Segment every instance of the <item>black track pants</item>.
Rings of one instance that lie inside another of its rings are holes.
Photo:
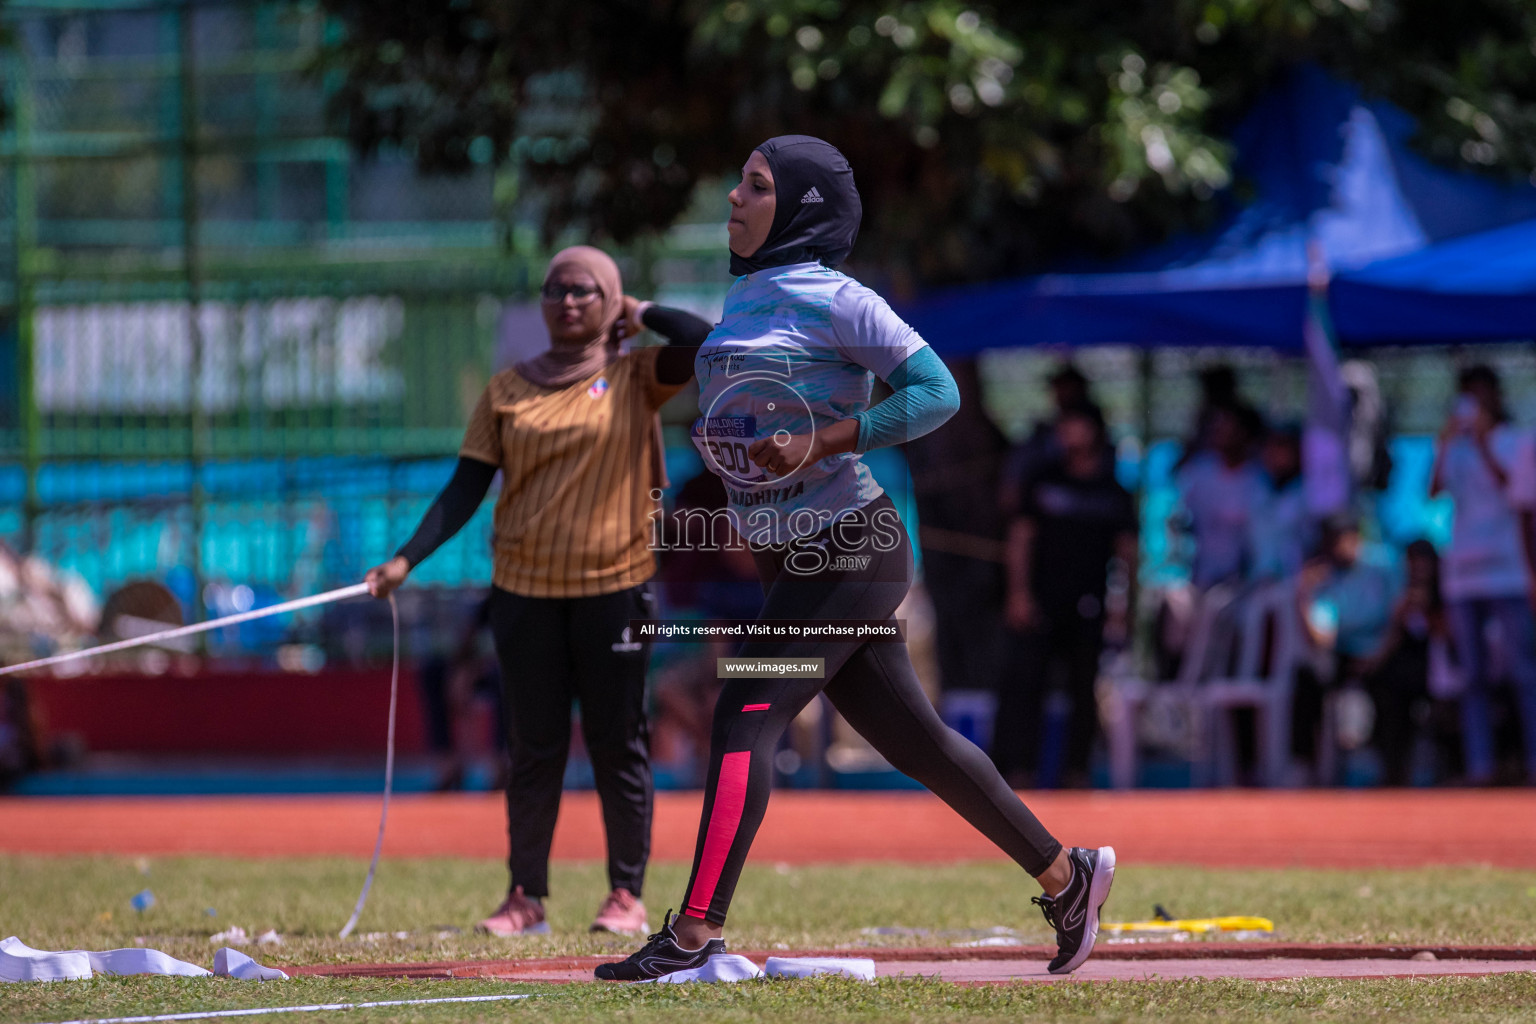
[[[927,786],[1032,875],[1039,875],[1052,863],[1062,847],[1006,785],[984,752],[944,725],[920,685],[903,643],[832,641],[746,642],[738,653],[743,658],[824,658],[825,679],[727,679],[715,710],[707,789],[692,872],[682,912],[723,925],[736,883],[767,806],[772,776],[772,759],[781,734],[804,707],[823,689],[834,706],[895,768]],[[911,584],[913,565],[910,543],[889,498],[882,497],[862,510],[864,526],[834,526],[806,542],[754,552],[766,595],[760,619],[885,619],[892,616]]]
[[[1084,619],[1075,607],[1041,608],[1041,622],[1030,629],[1010,635],[1010,669],[1000,683],[991,757],[1005,778],[1018,770],[1031,778],[1042,771],[1044,708],[1051,668],[1063,663],[1066,671],[1066,694],[1071,702],[1063,761],[1066,775],[1086,778],[1090,770],[1092,746],[1098,727],[1095,688],[1103,646],[1103,618]]]
[[[490,618],[503,679],[511,770],[507,791],[511,884],[536,897],[548,896],[548,863],[570,743],[573,700],[580,703],[582,729],[602,807],[607,841],[609,883],[640,896],[650,849],[653,791],[644,700],[648,645],[632,643],[626,630],[631,619],[655,617],[654,598],[645,585],[591,598],[529,598],[498,589],[491,595]]]

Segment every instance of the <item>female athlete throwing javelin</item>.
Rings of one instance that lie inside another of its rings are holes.
[[[652,489],[665,485],[658,408],[691,379],[695,350],[710,326],[691,314],[638,302],[623,293],[619,269],[607,253],[577,245],[553,256],[542,287],[542,313],[552,341],[549,350],[491,378],[471,416],[455,472],[407,545],[365,577],[375,595],[383,598],[403,583],[411,570],[470,521],[499,469],[503,479],[495,505],[493,582],[488,611],[503,681],[512,767],[507,789],[510,883],[507,898],[478,928],[501,937],[548,931],[542,899],[548,895],[548,863],[570,740],[572,698],[580,701],[582,726],[604,812],[610,889],[591,930],[641,934],[648,930],[641,891],[649,853],[653,796],[644,698],[648,645],[632,641],[628,622],[656,614],[647,584],[655,569],[648,533]],[[673,344],[621,353],[620,342],[645,325],[668,337]]]
[[[958,390],[943,363],[877,294],[834,269],[852,250],[862,209],[848,162],[833,145],[807,136],[782,136],[753,151],[730,198],[729,236],[734,284],[727,293],[723,317],[696,355],[701,415],[692,432],[705,461],[726,485],[732,521],[751,549],[765,593],[761,619],[888,619],[912,583],[912,550],[894,506],[861,462],[861,453],[932,431],[958,409]],[[626,960],[597,967],[599,980],[643,980],[699,966],[726,949],[722,933],[731,897],[769,798],[773,754],[782,731],[823,689],[835,707],[895,768],[925,784],[1039,881],[1045,893],[1035,899],[1057,934],[1059,952],[1049,965],[1052,973],[1072,972],[1090,955],[1114,872],[1113,848],[1065,850],[1006,785],[985,754],[943,724],[921,688],[903,643],[826,639],[809,642],[747,641],[739,651],[743,659],[823,659],[824,678],[727,678],[716,707],[703,813],[682,912]],[[871,407],[872,374],[891,384],[893,394]]]

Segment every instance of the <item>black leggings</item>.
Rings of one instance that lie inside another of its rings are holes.
[[[984,752],[944,725],[921,687],[903,642],[747,641],[738,652],[744,658],[824,658],[824,679],[727,679],[716,706],[705,800],[693,868],[684,901],[684,914],[722,926],[748,850],[766,810],[772,779],[772,759],[782,732],[811,700],[824,691],[837,711],[898,770],[924,784],[1032,875],[1044,873],[1062,848],[1004,782]],[[799,544],[753,551],[766,596],[760,619],[888,619],[909,590],[913,569],[911,545],[889,498],[882,496],[851,518]]]
[[[592,765],[606,829],[609,884],[640,897],[650,849],[653,789],[644,698],[648,645],[630,641],[630,620],[656,617],[654,599],[645,585],[613,593],[583,598],[530,598],[494,588],[488,609],[503,680],[511,771],[506,792],[511,885],[534,897],[548,896],[548,864],[570,744],[573,699],[580,702],[582,732]]]

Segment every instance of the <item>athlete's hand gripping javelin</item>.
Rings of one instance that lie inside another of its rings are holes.
[[[858,420],[850,418],[837,421],[819,430],[803,434],[790,434],[786,431],[780,431],[769,437],[757,439],[748,449],[748,458],[774,476],[783,476],[793,472],[801,466],[837,454],[854,451],[858,438]]]

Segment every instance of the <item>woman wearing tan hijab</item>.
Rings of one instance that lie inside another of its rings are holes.
[[[374,596],[385,597],[403,583],[411,569],[469,522],[499,469],[503,480],[495,503],[493,588],[488,609],[504,685],[512,766],[507,791],[511,879],[507,899],[479,928],[501,936],[548,932],[542,900],[548,893],[548,860],[570,740],[572,700],[580,701],[583,736],[590,755],[607,831],[609,891],[592,930],[642,934],[649,930],[641,894],[650,843],[652,788],[644,698],[648,644],[631,641],[629,620],[655,617],[647,582],[656,568],[648,541],[653,489],[666,486],[658,408],[693,377],[693,358],[711,326],[693,315],[624,296],[619,268],[607,254],[588,246],[565,248],[551,260],[542,289],[542,311],[551,339],[551,349],[492,378],[471,416],[454,475],[395,557],[366,574]],[[621,352],[619,343],[644,325],[664,335],[672,344]]]

